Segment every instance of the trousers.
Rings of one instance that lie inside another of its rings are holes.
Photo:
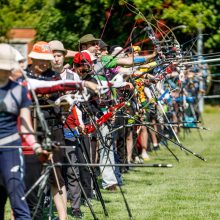
[[[113,164],[115,163],[114,154],[113,149],[114,151],[113,144],[113,143],[108,144],[111,146],[106,146],[107,141],[106,139],[109,132],[108,126],[106,125],[102,125],[100,128],[101,133],[104,141],[106,142],[104,144],[101,140],[99,144],[100,160],[100,164]],[[104,189],[112,185],[114,185],[118,183],[115,175],[115,167],[111,166],[101,167],[102,183],[102,185]],[[113,136],[110,136],[110,142]]]
[[[15,220],[31,220],[30,212],[26,201],[21,199],[24,196],[25,192],[25,186],[23,181],[24,171],[24,165],[22,153],[22,149],[1,149],[1,146],[0,149],[0,177],[2,186],[0,188],[0,196],[4,195],[3,202],[4,203],[0,203],[0,213],[4,212],[4,210],[6,194],[9,198],[12,209],[14,214]],[[7,144],[10,146],[19,146],[21,145],[20,140]]]

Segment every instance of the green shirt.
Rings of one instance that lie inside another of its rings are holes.
[[[109,55],[105,55],[101,57],[101,61],[105,68],[113,68],[117,66],[117,58],[112,57],[114,56]]]

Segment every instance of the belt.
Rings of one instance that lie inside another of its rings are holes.
[[[3,146],[7,144],[17,140],[20,139],[20,135],[17,133],[10,135],[6,137],[0,139],[0,146]]]

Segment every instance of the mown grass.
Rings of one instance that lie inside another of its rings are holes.
[[[184,219],[189,220],[207,220],[220,219],[220,155],[219,151],[220,129],[220,109],[208,108],[208,111],[203,115],[205,126],[211,129],[210,131],[200,131],[202,137],[201,141],[198,130],[191,130],[191,132],[185,134],[185,138],[183,141],[183,132],[181,135],[181,140],[184,145],[193,151],[199,153],[207,159],[207,163],[201,160],[192,155],[180,150],[179,147],[169,144],[170,147],[180,159],[180,163],[177,163],[173,156],[163,147],[157,154],[151,152],[151,160],[147,163],[169,163],[173,164],[173,168],[136,168],[130,171],[129,174],[124,174],[124,184],[123,189],[134,219],[139,220],[144,220],[148,219],[153,220],[159,219],[168,220]],[[93,206],[98,219],[119,220],[129,219],[122,197],[119,190],[115,193],[107,192],[102,190],[102,194],[110,217],[105,217],[100,203],[96,201],[93,202]],[[84,214],[84,219],[89,220],[93,218],[88,208],[82,207]],[[9,207],[7,206],[7,214]],[[6,219],[9,219],[8,214]],[[69,219],[72,219],[69,214]]]

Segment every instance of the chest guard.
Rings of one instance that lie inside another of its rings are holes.
[[[0,112],[4,112],[13,114],[14,115],[19,115],[21,103],[22,101],[22,86],[18,85],[12,86],[7,90],[1,90],[0,101]]]

